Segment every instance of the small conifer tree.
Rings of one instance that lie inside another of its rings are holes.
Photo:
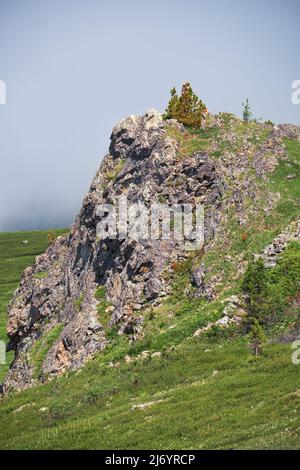
[[[175,86],[170,91],[171,97],[166,110],[164,117],[166,119],[176,118],[177,109],[178,101],[178,97]]]
[[[252,113],[250,107],[248,97],[245,103],[242,103],[243,109],[243,119],[245,122],[249,122],[250,121],[252,117]]]
[[[198,97],[193,91],[190,83],[187,82],[182,85],[181,95],[178,97],[175,87],[171,88],[171,96],[164,118],[167,119],[173,118],[178,120],[182,124],[196,128],[201,126],[206,113],[207,109],[204,103]]]
[[[254,319],[250,330],[249,339],[249,346],[254,356],[258,356],[262,353],[264,345],[265,345],[266,341],[266,337],[264,331],[262,327],[259,323],[258,320]]]
[[[263,260],[260,258],[254,262],[249,263],[243,279],[242,285],[242,289],[246,297],[246,301],[247,309],[251,317],[259,319],[263,316],[264,312],[264,308],[265,292],[267,285],[267,273],[264,264]]]

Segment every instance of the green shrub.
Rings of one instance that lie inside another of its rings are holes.
[[[249,346],[254,356],[258,356],[262,353],[264,345],[265,345],[266,341],[266,337],[264,331],[262,327],[259,323],[258,320],[254,319],[251,326],[249,338]]]
[[[44,271],[43,271],[36,273],[32,276],[36,279],[43,279],[48,277],[48,272]]]
[[[248,313],[253,317],[259,319],[262,315],[264,310],[264,306],[265,294],[267,283],[267,272],[262,259],[261,258],[256,261],[250,262],[244,276],[242,283],[242,289],[246,297],[246,301]]]
[[[50,330],[38,339],[32,349],[30,354],[29,363],[34,367],[33,376],[35,379],[40,375],[43,363],[49,351],[54,344],[58,339],[63,329],[64,325],[62,324],[57,324]]]
[[[111,302],[107,300],[106,295],[106,291],[104,286],[98,286],[98,287],[95,292],[95,296],[96,300],[98,300],[97,310],[99,315],[99,319],[103,326],[106,328],[108,327],[110,318],[110,314],[107,310],[108,308],[112,306]]]
[[[285,313],[288,307],[298,295],[300,290],[300,243],[296,242],[291,242],[279,258],[275,267],[271,268],[265,268],[263,261],[260,259],[255,262],[250,263],[244,275],[242,285],[242,289],[246,297],[246,303],[251,322],[254,318],[268,327],[284,320]]]
[[[105,288],[104,286],[100,286],[96,289],[95,294],[95,296],[96,300],[100,300],[99,301],[106,298],[106,293]]]

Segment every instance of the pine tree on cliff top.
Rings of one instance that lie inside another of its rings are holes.
[[[187,82],[182,85],[181,95],[178,97],[174,86],[171,90],[171,98],[168,104],[165,115],[164,114],[165,119],[173,118],[178,120],[182,124],[193,127],[201,127],[204,118],[206,113],[207,113],[207,109],[204,103],[197,96],[193,91],[190,83]]]
[[[166,110],[165,119],[168,119],[175,118],[175,116],[177,112],[178,101],[178,97],[175,86],[170,91],[171,97]]]

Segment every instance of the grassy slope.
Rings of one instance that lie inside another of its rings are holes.
[[[171,449],[180,448],[299,448],[299,366],[293,365],[291,359],[291,345],[269,344],[257,362],[249,355],[246,338],[238,337],[234,329],[225,336],[217,332],[192,339],[195,329],[219,318],[224,306],[221,302],[231,293],[239,293],[240,279],[236,278],[236,260],[247,262],[251,254],[259,250],[297,215],[299,204],[299,176],[300,144],[286,141],[291,161],[281,163],[274,173],[271,184],[272,190],[281,192],[281,200],[268,219],[257,213],[249,225],[247,243],[242,242],[241,231],[229,213],[226,227],[229,243],[225,239],[226,247],[217,245],[213,253],[208,253],[206,261],[212,268],[212,275],[223,269],[224,284],[220,286],[219,299],[210,303],[188,298],[190,264],[200,261],[195,256],[169,274],[173,282],[173,293],[159,306],[145,311],[145,335],[143,340],[131,345],[125,337],[119,337],[114,329],[107,332],[112,345],[102,354],[91,361],[80,371],[4,399],[0,404],[1,448],[110,448],[114,449],[153,448]],[[209,146],[209,138],[216,138],[214,133],[201,133],[190,141],[189,136],[184,136],[182,153]],[[128,364],[124,360],[125,353],[135,358],[144,349],[162,352],[162,357],[137,359]],[[8,280],[12,275],[18,278],[21,268],[13,263],[7,273]],[[223,254],[233,255],[233,262],[225,264]],[[287,182],[286,175],[292,172],[298,177]],[[17,247],[12,233],[10,237],[12,249]],[[110,367],[111,360],[116,367]]]
[[[111,368],[96,360],[92,361],[80,372],[13,396],[2,403],[0,411],[1,433],[0,448],[53,448],[113,448],[117,449],[150,448],[174,449],[181,448],[295,448],[299,443],[297,414],[299,410],[299,370],[291,363],[291,346],[281,345],[268,346],[264,355],[257,363],[249,361],[247,349],[242,339],[232,342],[205,342],[190,340],[164,357],[131,364],[122,363],[118,368]],[[149,403],[155,402],[146,409],[133,409],[134,405]]]

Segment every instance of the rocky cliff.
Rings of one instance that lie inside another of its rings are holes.
[[[222,270],[214,275],[209,275],[210,266],[204,263],[203,256],[222,242],[225,248],[229,238],[228,225],[233,210],[235,222],[244,233],[243,240],[247,238],[247,231],[256,216],[258,203],[264,217],[271,215],[281,196],[266,186],[279,161],[287,158],[283,138],[300,139],[300,129],[293,126],[280,126],[276,128],[258,124],[244,129],[242,121],[230,115],[207,116],[206,128],[197,133],[185,128],[175,121],[163,121],[161,115],[154,110],[148,110],[144,116],[132,116],[122,121],[113,129],[109,151],[94,179],[77,218],[69,233],[56,239],[46,252],[37,258],[33,266],[24,271],[19,287],[10,303],[8,324],[9,348],[15,350],[15,358],[4,383],[4,390],[21,389],[49,379],[66,371],[78,369],[90,358],[104,350],[109,343],[109,330],[114,327],[119,334],[129,335],[132,341],[138,341],[143,332],[144,310],[146,306],[156,305],[171,292],[172,286],[166,273],[191,256],[195,259],[190,274],[193,297],[210,301],[218,296],[218,287],[222,280]],[[148,208],[152,203],[202,205],[205,209],[204,243],[194,254],[184,249],[181,242],[175,239],[97,238],[96,227],[108,215],[99,213],[99,205],[116,203],[120,196],[126,196],[130,204],[141,203]],[[243,272],[245,262],[238,256],[233,259],[237,273]],[[229,256],[224,248],[223,257]]]

